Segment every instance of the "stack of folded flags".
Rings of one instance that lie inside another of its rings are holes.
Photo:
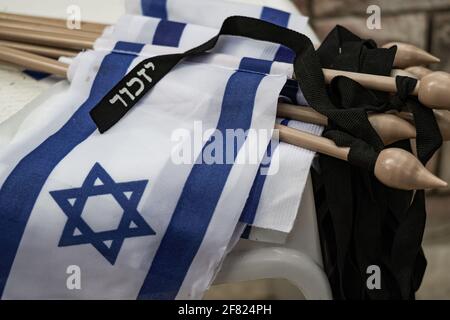
[[[212,52],[182,61],[165,77],[115,126],[103,135],[98,132],[88,113],[124,75],[141,61],[150,57],[184,51],[195,47],[216,35],[226,17],[236,15],[259,18],[308,35],[315,41],[306,17],[267,7],[223,1],[199,0],[128,0],[127,5],[128,14],[106,30],[96,42],[93,50],[80,53],[71,63],[68,75],[70,84],[61,83],[3,124],[0,133],[0,207],[2,211],[0,223],[0,293],[2,298],[102,298],[199,299],[210,286],[224,258],[240,237],[251,240],[282,243],[292,229],[313,158],[314,152],[271,139],[275,121],[319,136],[323,127],[286,119],[276,119],[277,102],[281,99],[294,104],[306,104],[297,83],[291,80],[293,52],[283,46],[239,37],[223,36]],[[78,267],[82,276],[82,290],[68,290],[68,270],[74,266]],[[224,139],[228,130],[249,131],[243,139],[233,142],[234,150],[227,150]],[[265,136],[249,134],[253,132],[268,132]]]

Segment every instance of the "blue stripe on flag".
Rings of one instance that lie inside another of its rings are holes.
[[[94,81],[88,98],[59,131],[49,137],[35,149],[20,161],[7,178],[0,190],[0,295],[2,295],[17,251],[28,220],[37,198],[49,176],[55,167],[66,156],[79,144],[91,135],[97,129],[90,116],[89,112],[115,84],[121,80],[135,56],[112,53],[104,57],[99,71]],[[115,49],[128,51],[136,49],[136,47],[129,48],[126,43],[117,43]]]
[[[247,225],[244,230],[241,236],[242,239],[249,239],[251,232],[252,227],[249,225]]]
[[[272,61],[258,59],[254,58],[245,57],[241,59],[241,60],[239,68],[241,70],[245,70],[269,74],[273,63]]]
[[[142,15],[147,16],[154,17],[162,19],[167,19],[168,14],[167,11],[167,0],[141,0],[141,3]]]
[[[297,94],[299,90],[299,86],[296,80],[288,79],[282,90],[280,94],[281,97],[285,97],[286,98],[292,103],[296,105],[300,104],[299,103],[297,99]]]
[[[250,225],[253,224],[261,197],[263,188],[266,180],[267,174],[262,171],[267,171],[271,164],[272,155],[275,151],[278,146],[278,142],[275,147],[271,140],[268,146],[266,152],[265,159],[269,159],[269,163],[261,163],[259,168],[258,173],[254,181],[239,221]],[[240,238],[248,239],[251,230],[251,226],[247,226]],[[280,124],[287,126],[290,120],[288,119],[283,119]]]
[[[275,55],[274,61],[286,63],[293,63],[295,58],[295,54],[294,51],[287,47],[282,45],[281,44],[276,54]]]
[[[144,44],[129,42],[128,42],[121,41],[117,42],[113,50],[124,51],[122,52],[127,52],[127,54],[134,54],[137,56],[143,48]]]
[[[140,299],[174,299],[178,293],[179,289],[202,242],[233,165],[229,164],[213,164],[195,163],[185,184],[166,232],[162,240],[139,294]],[[229,78],[223,99],[221,112],[216,129],[225,137],[227,129],[241,129],[245,131],[250,128],[257,89],[265,75],[259,73],[241,72],[237,71]],[[224,159],[229,159],[226,155],[226,141],[223,141],[223,147]],[[235,159],[241,146],[237,144],[233,158]]]
[[[267,7],[263,7],[260,19],[266,21],[267,21],[285,28],[287,28],[289,23],[290,13],[279,10]],[[290,49],[286,47],[281,45],[276,54],[274,60],[279,62],[292,63],[295,57],[294,52]]]
[[[42,72],[30,70],[25,70],[22,72],[36,80],[42,80],[50,76],[50,74]]]
[[[253,223],[260,200],[262,192],[265,182],[267,174],[263,173],[263,169],[265,172],[270,166],[270,161],[267,163],[261,163],[251,189],[249,195],[247,199],[239,221],[249,224]],[[272,148],[273,146],[271,141],[267,147],[265,159],[271,159],[272,153]]]
[[[178,47],[182,35],[185,27],[187,27],[185,23],[176,22],[165,20],[161,20],[158,24],[157,28],[156,28],[152,43],[155,45],[167,46],[174,47]]]
[[[288,25],[290,17],[290,13],[286,12],[276,9],[268,7],[263,7],[263,8],[260,19],[286,28]]]
[[[256,176],[251,189],[244,208],[240,218],[240,222],[248,223],[249,224],[253,223],[256,212],[260,199],[266,176],[265,174],[261,174],[261,170],[270,166],[270,163],[268,164],[261,163],[258,172],[257,176]],[[258,72],[266,73],[270,73],[271,67],[273,63],[272,61],[263,60],[259,59],[245,57],[241,60],[240,69],[248,70]],[[266,152],[266,157],[271,157],[272,143],[269,143]]]

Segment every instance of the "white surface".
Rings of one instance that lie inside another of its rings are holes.
[[[24,106],[35,98],[49,86],[49,81],[37,81],[23,73],[17,70],[17,68],[0,64],[0,124],[14,114]]]
[[[105,23],[114,23],[124,12],[124,0],[43,0],[39,1],[33,0],[0,0],[0,12],[16,13],[59,18],[68,18],[67,9],[70,5],[78,5],[81,10],[81,19],[88,21],[93,21]],[[24,74],[16,68],[0,64],[0,123],[5,121],[17,112],[23,107],[56,82],[55,79],[47,79],[43,81],[38,81]]]

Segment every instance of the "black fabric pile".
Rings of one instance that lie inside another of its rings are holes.
[[[320,235],[325,267],[335,299],[413,299],[421,283],[426,266],[426,262],[421,245],[426,216],[424,191],[411,192],[392,189],[381,184],[373,175],[373,167],[378,154],[385,146],[368,121],[367,112],[385,112],[389,110],[406,110],[413,113],[417,130],[417,153],[421,162],[426,163],[443,142],[432,110],[421,105],[417,98],[408,95],[416,85],[415,78],[397,77],[398,93],[394,96],[385,93],[372,91],[345,77],[337,77],[326,89],[333,106],[315,108],[330,118],[330,125],[325,129],[324,136],[332,139],[339,145],[351,146],[350,163],[326,156],[319,155],[319,165],[312,171]],[[377,47],[373,41],[361,39],[339,25],[327,37],[317,52],[323,68],[327,68],[389,76],[397,48],[384,49]],[[367,274],[367,267],[375,265],[381,269],[381,289],[369,289],[366,282],[371,273]],[[410,141],[400,141],[388,147],[396,147],[411,151]],[[314,107],[315,101],[307,100]]]

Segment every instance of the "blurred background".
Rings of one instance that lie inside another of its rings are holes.
[[[313,28],[321,39],[337,24],[343,25],[363,38],[371,38],[381,44],[392,41],[400,41],[410,43],[425,49],[441,59],[441,63],[431,67],[450,72],[450,0],[291,0],[302,13],[309,16]],[[428,260],[428,266],[422,286],[417,295],[417,299],[450,299],[450,189],[432,192],[427,194],[428,217],[424,241],[425,254]],[[88,0],[0,0],[0,11],[56,16],[64,16],[68,5],[77,3],[84,10],[82,19],[112,24],[123,11],[123,0],[92,1]],[[37,81],[9,66],[0,64],[0,123],[48,88],[53,83],[47,80]],[[213,287],[206,295],[206,299],[297,299],[303,296],[290,284],[282,280],[264,280],[251,282]],[[447,143],[428,166],[442,178],[450,183],[450,143]],[[370,15],[366,10],[373,5],[379,6],[381,17],[379,29],[370,30],[367,26],[367,20]],[[95,7],[99,10],[84,9]],[[250,2],[257,3],[262,1],[255,0]]]

